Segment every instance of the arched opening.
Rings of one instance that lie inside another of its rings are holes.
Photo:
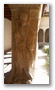
[[[40,29],[38,33],[38,42],[43,42],[43,29]]]
[[[43,44],[43,29],[39,29],[38,36],[38,48],[42,48]]]
[[[49,29],[50,28],[46,29],[45,36],[45,42],[49,42]]]

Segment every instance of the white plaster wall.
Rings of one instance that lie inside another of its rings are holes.
[[[11,30],[12,30],[11,27],[11,21],[8,19],[4,18],[4,50],[6,50],[10,48],[11,48],[11,35],[12,37]]]
[[[49,17],[42,17],[41,20],[40,25],[40,29],[43,29],[45,31],[48,27],[49,29]]]

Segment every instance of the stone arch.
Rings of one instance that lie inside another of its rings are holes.
[[[4,18],[6,18],[10,20],[11,20],[11,10],[8,4],[4,4]]]
[[[47,28],[45,32],[45,42],[49,42],[49,28]]]
[[[43,42],[43,29],[39,29],[38,36],[38,42]]]

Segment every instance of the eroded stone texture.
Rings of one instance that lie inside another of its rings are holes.
[[[24,84],[30,83],[30,80],[32,80],[34,72],[34,69],[35,65],[34,67],[36,52],[36,46],[37,36],[38,24],[38,20],[40,8],[41,5],[8,5],[11,7],[12,17],[12,70],[10,78],[8,83],[12,83],[13,85],[13,83]]]

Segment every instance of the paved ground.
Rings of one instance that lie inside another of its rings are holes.
[[[43,68],[44,63],[45,65],[46,59],[45,61],[46,54],[41,51],[43,50],[38,50],[38,58],[36,58],[35,71],[35,76],[33,80],[32,84],[49,84],[49,77],[47,73],[46,69]]]
[[[38,58],[36,58],[35,69],[35,74],[34,78],[32,82],[32,84],[49,84],[49,75],[48,77],[47,72],[43,67],[44,63],[45,65],[46,59],[45,61],[46,54],[41,51],[43,50],[38,50]],[[6,73],[11,70],[11,66],[12,68],[11,63],[11,58],[7,58],[9,59],[5,58],[4,61],[4,73]],[[6,55],[3,56],[5,57],[13,57],[11,55],[11,52],[9,52],[10,54]]]

